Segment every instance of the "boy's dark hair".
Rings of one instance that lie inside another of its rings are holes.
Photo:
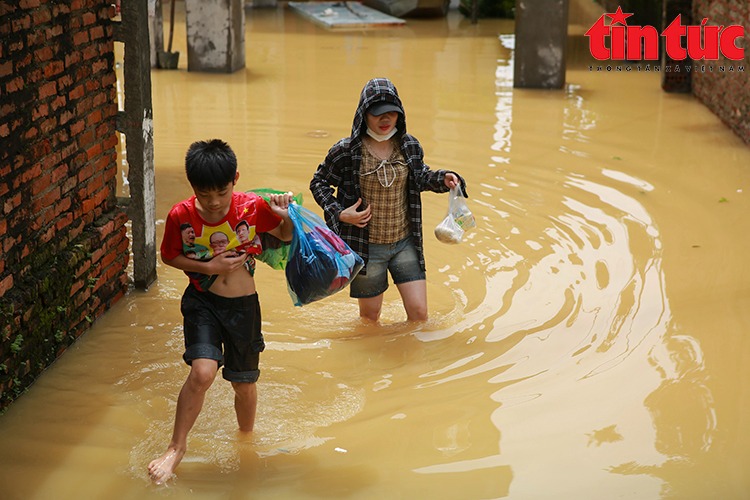
[[[190,145],[185,158],[185,164],[187,179],[193,187],[201,189],[221,189],[234,181],[237,170],[237,161],[235,153],[227,143],[218,139],[207,141],[197,141]]]

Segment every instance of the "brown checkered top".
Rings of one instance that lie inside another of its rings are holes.
[[[385,244],[394,243],[406,237],[409,233],[409,227],[407,209],[407,192],[408,168],[400,149],[396,146],[388,159],[382,160],[371,153],[365,145],[363,149],[363,155],[360,173],[360,185],[363,198],[372,208],[372,218],[368,224],[369,230],[369,242],[376,244]]]

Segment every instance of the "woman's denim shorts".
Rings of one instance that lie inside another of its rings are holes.
[[[387,275],[389,271],[395,285],[403,283],[426,279],[425,273],[421,268],[417,251],[411,235],[399,241],[391,244],[370,244],[368,261],[366,265],[366,274],[358,274],[350,285],[350,296],[354,298],[368,298],[375,297],[385,292],[388,287],[388,279]]]

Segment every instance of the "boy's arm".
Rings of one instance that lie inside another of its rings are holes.
[[[281,218],[281,222],[273,229],[267,232],[280,240],[287,242],[291,241],[293,233],[293,226],[288,213],[288,205],[292,202],[293,198],[292,193],[286,193],[282,194],[271,194],[269,197],[269,206],[273,212]]]
[[[176,256],[175,258],[168,260],[162,257],[162,261],[167,265],[171,266],[186,272],[193,272],[208,275],[213,275],[228,274],[235,271],[243,266],[245,261],[248,257],[247,253],[238,255],[231,251],[222,253],[207,261],[196,260],[189,258],[182,254]]]
[[[282,220],[277,227],[267,232],[282,241],[287,242],[292,241],[293,230],[292,223],[287,214],[286,218],[282,216]]]

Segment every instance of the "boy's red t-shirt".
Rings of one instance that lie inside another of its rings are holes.
[[[163,241],[161,245],[162,259],[171,260],[181,254],[199,260],[210,260],[214,256],[227,251],[244,251],[252,255],[261,254],[262,248],[259,233],[267,232],[277,227],[281,221],[280,217],[272,212],[265,200],[254,193],[234,192],[228,214],[219,222],[210,224],[203,220],[195,208],[196,196],[191,197],[174,205],[167,216]],[[216,277],[195,273],[185,272],[191,281],[199,290],[205,291]],[[250,271],[254,271],[254,260],[251,256]]]

